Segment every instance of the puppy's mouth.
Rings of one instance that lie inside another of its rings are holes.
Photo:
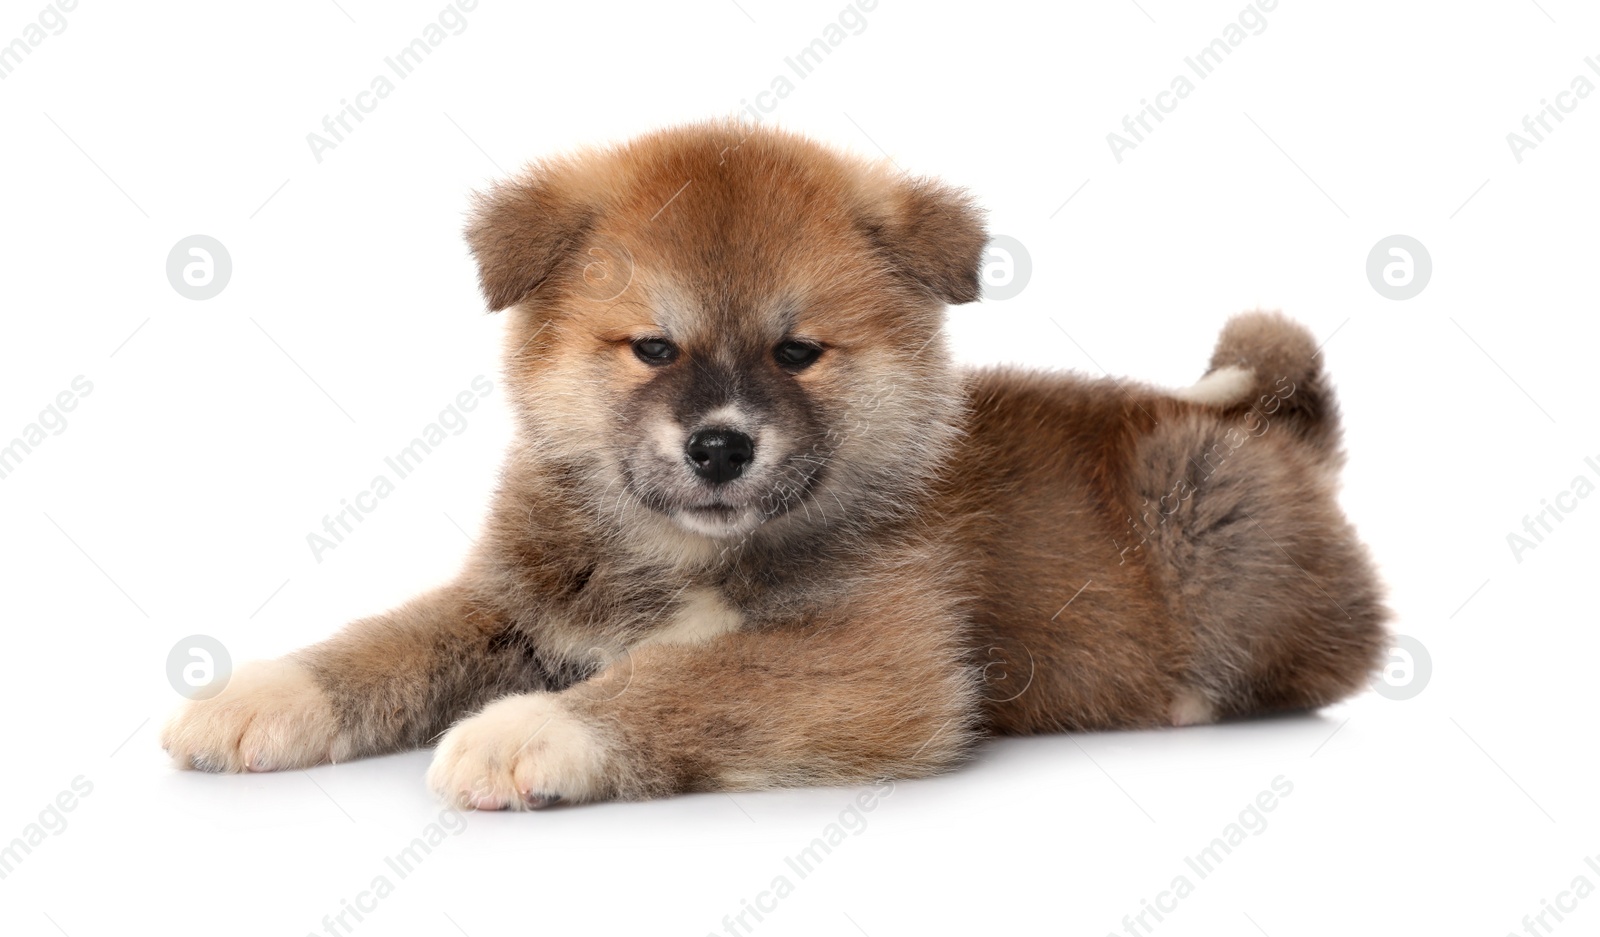
[[[675,521],[682,526],[694,532],[709,536],[724,537],[744,533],[760,522],[760,515],[753,505],[741,505],[718,501],[706,504],[682,506],[671,513]]]
[[[703,505],[695,505],[685,506],[682,510],[694,516],[710,519],[730,519],[743,510],[742,506],[719,501]]]
[[[736,536],[747,532],[760,524],[763,519],[758,498],[748,499],[729,491],[684,490],[699,486],[683,486],[676,466],[665,469],[658,462],[644,467],[625,462],[622,471],[625,485],[643,505],[669,518],[681,527],[698,534],[714,537]]]
[[[716,538],[740,537],[772,520],[780,518],[807,501],[824,476],[823,459],[815,457],[782,460],[750,466],[732,480],[712,485],[686,471],[677,459],[662,458],[647,448],[621,464],[623,482],[641,504],[671,519],[677,525],[693,533]]]

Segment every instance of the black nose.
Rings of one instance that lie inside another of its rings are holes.
[[[691,434],[686,444],[686,456],[697,475],[713,484],[721,484],[738,477],[753,457],[753,441],[744,433],[726,429],[706,429]]]

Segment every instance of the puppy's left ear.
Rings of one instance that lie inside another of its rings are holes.
[[[907,277],[928,294],[948,303],[961,304],[980,299],[982,258],[988,239],[982,220],[982,212],[966,192],[929,179],[901,179],[895,180],[877,207],[863,222],[868,236],[900,275]]]
[[[592,215],[560,185],[559,171],[550,167],[535,167],[524,179],[494,184],[488,191],[475,194],[475,209],[464,234],[479,267],[480,286],[491,311],[500,311],[523,300],[536,297],[577,249],[592,223]]]

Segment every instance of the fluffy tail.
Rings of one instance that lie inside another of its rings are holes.
[[[1237,315],[1226,324],[1219,337],[1204,383],[1229,384],[1239,391],[1227,408],[1243,417],[1253,411],[1257,419],[1269,420],[1273,428],[1284,427],[1336,465],[1343,462],[1340,419],[1334,397],[1323,370],[1319,348],[1310,330],[1280,313],[1256,311]]]

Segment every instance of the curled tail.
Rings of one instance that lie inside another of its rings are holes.
[[[1185,393],[1185,398],[1225,408],[1229,413],[1244,416],[1253,411],[1257,418],[1282,426],[1323,455],[1333,466],[1343,462],[1338,408],[1322,367],[1322,358],[1311,331],[1281,313],[1256,311],[1233,316],[1221,331],[1206,377]]]

